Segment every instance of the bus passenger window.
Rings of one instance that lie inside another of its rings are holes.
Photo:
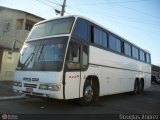
[[[109,35],[109,48],[113,50],[118,52],[122,52],[121,49],[121,40],[111,35]]]
[[[80,47],[77,43],[71,42],[69,46],[68,62],[67,65],[68,69],[80,69]]]

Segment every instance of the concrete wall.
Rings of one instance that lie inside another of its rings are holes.
[[[0,71],[0,80],[12,80],[13,78],[14,72],[16,68],[18,62],[19,56],[19,52],[12,52],[7,50],[3,50],[2,54],[0,55],[2,55],[2,59]]]

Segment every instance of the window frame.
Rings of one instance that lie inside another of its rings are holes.
[[[77,43],[80,47],[80,55],[79,53],[80,57],[80,68],[76,69],[69,69],[67,65],[68,63],[68,58],[70,50],[68,49],[70,49],[68,46],[68,48],[65,60],[65,71],[68,71],[66,72],[71,71],[86,71],[88,69],[89,65],[89,44],[88,43],[84,43],[84,42],[78,40],[78,39],[74,37],[73,36],[69,42],[69,44],[72,42]],[[88,53],[87,58],[87,64],[85,68],[83,68],[83,54],[84,46],[86,46],[87,50],[87,55]]]
[[[123,50],[124,54],[125,55],[131,57],[132,57],[132,45],[129,45],[131,44],[125,41],[123,47],[124,52]],[[126,52],[125,49],[126,51],[125,47],[126,49],[125,45],[127,45],[127,54]]]
[[[151,55],[148,53],[146,53],[146,63],[152,64],[151,63]],[[148,57],[148,58],[147,59],[147,57]],[[148,62],[148,60],[149,60],[149,61]]]
[[[94,44],[98,45],[99,46],[107,49],[108,48],[108,33],[104,31],[104,30],[96,26],[93,26],[91,27],[92,30],[91,31],[93,32],[91,33],[92,35],[91,36],[92,36],[92,40],[91,41]],[[100,39],[101,38],[101,40],[99,40],[95,38],[95,33],[97,31],[100,33],[98,34]],[[106,39],[104,39],[106,37]],[[104,44],[105,42],[106,44]],[[100,34],[101,34],[101,37]],[[95,31],[95,30],[97,30]],[[104,36],[106,36],[104,37]]]
[[[132,58],[139,60],[139,49],[135,46],[133,44],[131,50],[132,48]]]
[[[77,18],[75,24],[74,23],[74,28],[72,33],[72,37],[73,35],[74,37],[84,41],[88,41],[89,35],[89,30],[88,32],[89,26],[89,24],[87,20],[81,18]],[[84,38],[80,36],[75,34],[76,32],[75,33],[76,29],[76,25],[77,25],[79,21],[82,21],[86,23],[87,24],[86,28],[87,26],[86,32],[87,32],[86,36],[87,35],[85,39]]]
[[[112,34],[109,34],[108,37],[108,48],[112,50],[121,54],[123,52],[122,49],[122,40],[120,39],[116,36]],[[111,43],[114,39],[114,48],[112,48],[110,41]],[[120,44],[119,45],[121,46],[117,46],[117,44],[118,40]],[[111,36],[112,38],[113,39],[110,38]],[[112,41],[111,42],[111,40],[112,40]],[[117,47],[118,47],[118,48],[117,49]]]
[[[139,59],[144,62],[146,61],[145,58],[145,52],[141,50],[139,50],[139,54],[140,58]]]

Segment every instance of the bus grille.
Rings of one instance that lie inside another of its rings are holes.
[[[38,82],[39,80],[39,78],[30,78],[24,77],[23,80],[27,82],[32,82],[30,81],[34,82]]]
[[[37,88],[37,84],[32,84],[24,83],[24,87],[26,87]]]

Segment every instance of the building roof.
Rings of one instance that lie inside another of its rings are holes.
[[[8,9],[14,11],[20,12],[24,13],[28,15],[31,15],[40,19],[44,20],[46,19],[41,17],[28,12],[16,9],[6,7],[2,6],[0,6],[0,10],[3,9]]]

